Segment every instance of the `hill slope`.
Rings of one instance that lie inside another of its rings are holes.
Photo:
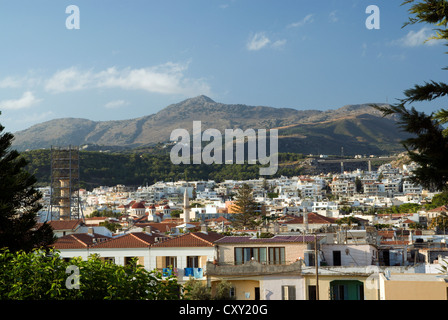
[[[279,152],[317,153],[339,154],[342,146],[346,155],[362,153],[380,154],[403,151],[399,141],[406,137],[397,127],[393,119],[383,118],[379,112],[368,105],[350,105],[334,110],[323,111],[313,110],[299,110],[288,108],[276,108],[261,106],[250,106],[239,104],[226,104],[218,103],[205,96],[199,96],[168,106],[155,114],[133,119],[117,121],[103,121],[97,122],[85,119],[75,119],[71,118],[57,119],[35,125],[25,130],[14,133],[15,137],[13,147],[19,150],[48,148],[52,145],[95,145],[118,148],[132,148],[153,145],[160,142],[168,142],[172,131],[179,128],[187,129],[191,134],[193,121],[202,120],[202,130],[209,128],[219,129],[223,134],[225,129],[242,128],[264,129],[279,128]]]

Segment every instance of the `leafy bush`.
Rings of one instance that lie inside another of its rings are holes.
[[[179,287],[175,278],[162,279],[162,275],[156,271],[149,272],[135,262],[122,266],[101,260],[98,256],[91,256],[86,260],[75,258],[69,261],[62,260],[57,251],[49,250],[34,250],[27,253],[23,251],[13,253],[4,248],[0,253],[0,300],[7,300],[125,300],[166,300],[181,299]],[[76,273],[70,270],[77,270],[80,278],[76,278]]]

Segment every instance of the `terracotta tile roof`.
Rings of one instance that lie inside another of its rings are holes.
[[[393,238],[395,235],[395,231],[391,230],[379,230],[378,232],[378,236],[379,236],[384,239],[391,238]]]
[[[311,213],[308,213],[308,224],[332,224],[336,223],[337,218],[326,217],[313,212],[309,212]],[[304,220],[303,216],[298,217],[294,216],[290,216],[291,219],[284,222],[286,224],[304,224],[303,220]]]
[[[162,233],[165,232],[170,232],[172,227],[173,228],[175,227],[179,224],[175,223],[164,223],[146,222],[142,222],[140,223],[136,223],[135,226],[137,227],[141,227],[143,228],[149,226],[153,227],[153,229],[157,230]]]
[[[85,233],[81,233],[77,234],[66,235],[57,239],[53,245],[54,249],[58,250],[63,249],[84,249],[92,246],[103,241],[106,241],[111,238],[106,236],[98,234],[93,234],[93,236],[89,234]]]
[[[74,230],[78,227],[83,224],[82,220],[53,220],[47,222],[55,231],[62,230]]]
[[[444,205],[430,210],[428,211],[430,212],[448,212],[448,207]]]
[[[214,232],[203,233],[201,232],[196,232],[194,233],[188,233],[156,244],[152,247],[213,247],[215,241],[225,236]]]
[[[403,240],[394,240],[392,241],[380,241],[380,245],[405,245],[409,244],[409,241]]]
[[[300,235],[282,236],[278,235],[271,238],[255,238],[248,236],[227,236],[215,241],[216,244],[227,243],[231,244],[234,243],[254,244],[267,243],[307,243],[314,242],[314,235]],[[318,240],[322,238],[321,236],[318,236]]]
[[[112,238],[107,241],[96,244],[94,248],[142,248],[149,247],[155,243],[156,243],[156,239],[164,236],[157,234],[150,234],[143,232],[136,232],[134,233],[130,233],[113,238]]]

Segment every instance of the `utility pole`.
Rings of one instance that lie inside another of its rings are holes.
[[[318,268],[318,264],[319,264],[318,260],[317,237],[317,233],[315,233],[314,236],[315,256],[315,263],[316,281],[316,300],[319,300],[319,283]]]

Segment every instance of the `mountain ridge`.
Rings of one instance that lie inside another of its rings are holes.
[[[148,146],[169,141],[171,132],[175,129],[181,128],[186,129],[191,133],[193,120],[201,120],[202,129],[215,128],[222,132],[226,129],[279,129],[279,146],[280,152],[306,152],[311,150],[306,141],[326,145],[329,140],[340,149],[344,145],[350,149],[357,149],[379,153],[385,153],[395,150],[400,151],[400,139],[406,137],[396,127],[394,118],[383,118],[381,113],[369,104],[347,105],[337,109],[321,110],[300,110],[292,108],[277,108],[265,106],[251,106],[243,104],[225,104],[217,102],[207,96],[201,95],[167,106],[156,113],[132,119],[97,121],[81,118],[63,118],[46,121],[14,133],[15,139],[12,146],[18,150],[49,148],[53,145],[91,145],[120,148],[132,148]],[[382,137],[379,141],[373,141],[370,133],[375,127],[382,128],[378,135]],[[321,151],[332,155],[335,148],[325,148]],[[291,149],[292,139],[300,148]],[[289,140],[286,145],[282,145],[285,139]],[[350,127],[344,131],[343,126]],[[361,145],[370,141],[365,147]],[[383,148],[380,142],[384,142]]]

